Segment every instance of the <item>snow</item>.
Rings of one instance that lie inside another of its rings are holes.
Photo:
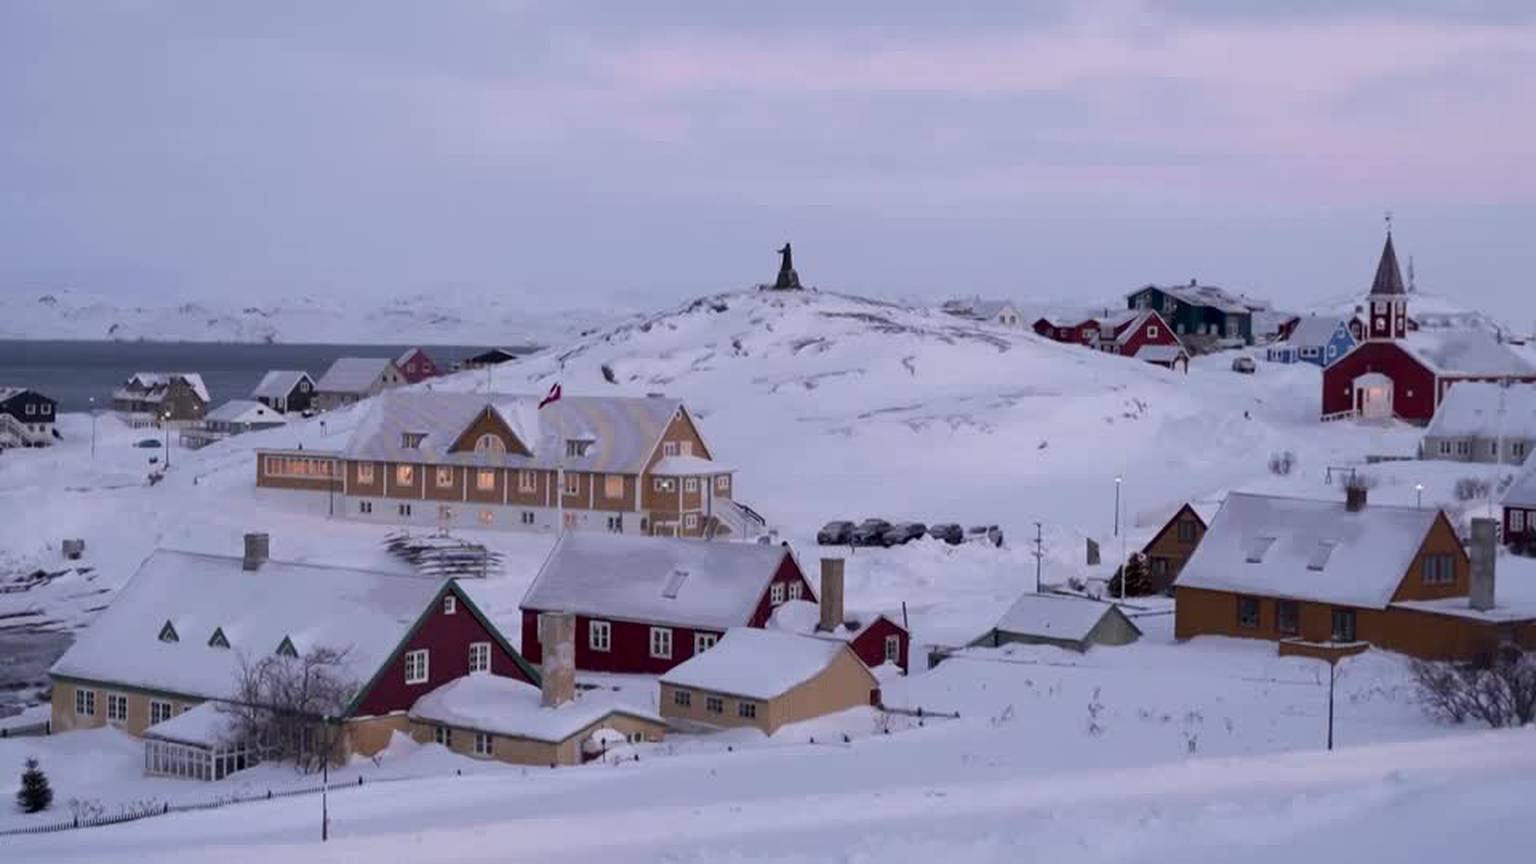
[[[273,399],[285,399],[301,381],[308,377],[308,373],[302,370],[272,370],[265,373],[263,377],[251,394],[252,399],[268,398]]]
[[[788,550],[774,545],[618,535],[595,532],[567,532],[561,537],[521,602],[523,608],[720,631],[748,623]]]
[[[442,586],[437,582],[417,577],[271,560],[254,571],[243,570],[241,557],[163,550],[152,553],[110,605],[54,665],[53,674],[205,698],[227,698],[236,684],[242,660],[270,656],[287,637],[301,655],[322,646],[348,651],[343,670],[362,684],[381,666]],[[222,629],[229,648],[214,647],[208,643],[216,629]],[[167,621],[176,630],[177,642],[160,641],[159,636]]]
[[[1335,316],[1309,315],[1302,317],[1283,344],[1291,345],[1300,348],[1323,348],[1327,346],[1342,325],[1346,324],[1345,320]]]
[[[1007,633],[1079,641],[1083,640],[1114,607],[1109,603],[1073,596],[1031,592],[1021,595],[996,623],[995,629]]]
[[[1498,340],[1497,334],[1488,330],[1462,327],[1424,328],[1409,333],[1402,345],[1425,362],[1428,367],[1442,374],[1536,376],[1536,365]]]
[[[1468,381],[1457,383],[1443,396],[1435,415],[1425,432],[1426,437],[1465,437],[1492,438],[1499,436],[1536,439],[1536,384],[1511,384],[1507,387],[1491,382]]]
[[[340,357],[335,360],[316,384],[316,390],[321,392],[358,394],[369,392],[393,362],[388,358],[358,357]]]
[[[1385,609],[1439,514],[1437,509],[1370,504],[1357,512],[1348,512],[1342,500],[1303,499],[1236,493],[1229,496],[1176,580],[1178,586],[1303,599],[1367,608]]]
[[[236,424],[267,424],[280,425],[287,422],[286,416],[259,402],[251,400],[236,399],[228,401],[206,413],[203,418],[205,422],[209,421]]]
[[[190,387],[202,402],[206,403],[210,401],[209,391],[200,373],[182,372],[147,372],[141,371],[133,374],[125,383],[125,388],[118,391],[113,395],[122,394],[126,397],[142,401],[158,401],[163,398],[165,389],[176,379],[181,379]],[[135,387],[142,391],[162,391],[148,396],[141,392],[136,393],[128,387]]]
[[[711,460],[696,456],[669,456],[658,460],[650,469],[651,473],[661,475],[697,475],[722,473],[731,470],[722,464]]]
[[[1524,471],[1511,485],[1502,499],[1502,505],[1507,507],[1536,508],[1536,461],[1532,461],[1532,466]]]
[[[1186,352],[1179,346],[1171,345],[1147,345],[1142,347],[1135,353],[1135,358],[1142,361],[1152,363],[1170,363],[1184,356]]]
[[[415,719],[483,732],[552,743],[563,742],[584,729],[616,713],[660,723],[663,718],[646,708],[625,703],[600,690],[578,691],[576,698],[557,707],[549,708],[542,705],[540,688],[515,679],[484,673],[475,673],[444,684],[418,699],[409,713]]]
[[[204,702],[146,729],[146,736],[186,744],[215,749],[230,742],[233,736],[235,718],[215,702]]]
[[[675,667],[659,679],[665,684],[763,700],[773,699],[822,673],[847,648],[844,642],[816,638],[775,630],[738,627],[730,630],[711,648]]]

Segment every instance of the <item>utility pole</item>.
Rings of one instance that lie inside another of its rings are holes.
[[[167,410],[163,416],[162,421],[165,431],[165,468],[168,470],[171,464],[170,414]]]
[[[95,407],[95,397],[88,397],[92,422],[91,445],[91,457],[94,462],[96,455],[97,419],[97,413]]]
[[[1334,724],[1335,686],[1337,674],[1337,660],[1329,661],[1330,676],[1328,694],[1327,746],[1328,751],[1334,750]]]
[[[331,754],[331,747],[330,718],[326,717],[322,719],[324,733],[325,751],[322,755],[323,769],[322,794],[322,842],[328,842],[328,803],[329,765]]]
[[[1036,559],[1036,593],[1041,593],[1042,583],[1043,542],[1042,527],[1042,523],[1036,520],[1034,524],[1037,530],[1037,534],[1035,540],[1035,550],[1034,555]]]

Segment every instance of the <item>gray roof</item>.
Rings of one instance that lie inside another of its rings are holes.
[[[1500,342],[1497,335],[1491,331],[1477,328],[1426,328],[1413,333],[1398,343],[1432,370],[1440,374],[1461,375],[1496,375],[1529,376],[1536,375],[1536,366],[1506,345]]]
[[[287,423],[287,416],[259,402],[251,400],[230,400],[207,412],[204,417],[204,421],[239,423],[281,425]]]
[[[317,383],[316,390],[325,392],[362,394],[369,392],[394,361],[389,358],[342,357],[333,362]]]
[[[1331,341],[1339,327],[1346,324],[1346,319],[1333,316],[1308,315],[1300,319],[1285,343],[1300,348],[1324,347]]]
[[[1370,296],[1403,295],[1407,293],[1403,281],[1391,235],[1389,230],[1373,281]]]
[[[29,392],[37,392],[28,387],[14,386],[0,386],[0,403],[7,401],[19,395]],[[45,399],[49,397],[44,396]]]
[[[1211,307],[1227,313],[1251,313],[1251,308],[1243,299],[1217,286],[1201,285],[1185,285],[1169,286],[1147,285],[1129,292],[1127,296],[1133,296],[1150,288],[1158,290],[1190,305]]]
[[[492,465],[499,467],[562,468],[571,470],[639,474],[654,451],[669,422],[683,406],[679,400],[665,397],[598,397],[566,396],[539,410],[540,396],[521,394],[487,394],[408,390],[386,390],[375,397],[369,411],[354,432],[343,453],[353,459],[441,464]],[[495,411],[533,455],[527,456],[509,452],[499,457],[470,452],[448,453],[448,449],[485,410]],[[585,439],[593,441],[584,456],[565,457],[567,439]],[[403,432],[425,435],[417,448],[403,448]]]
[[[1470,437],[1491,438],[1501,435],[1518,438],[1536,438],[1536,384],[1515,384],[1505,387],[1493,382],[1468,381],[1454,384],[1446,393],[1425,433],[1425,437]]]
[[[568,532],[561,538],[521,602],[524,610],[571,612],[595,617],[721,630],[747,625],[784,558],[791,554],[786,547],[765,544],[616,535],[593,532]]]
[[[1041,638],[1080,642],[1086,639],[1094,628],[1108,615],[1122,614],[1113,604],[1081,597],[1042,593],[1025,593],[1018,598],[995,625],[995,630],[1005,633]]]
[[[302,380],[309,378],[308,372],[300,370],[273,370],[267,372],[251,394],[251,398],[255,399],[264,398],[286,398]]]
[[[1176,586],[1385,609],[1441,511],[1435,509],[1369,504],[1359,512],[1348,512],[1343,501],[1291,498],[1232,492],[1212,520],[1202,540],[1176,579]]]
[[[1523,508],[1536,508],[1536,461],[1532,461],[1533,467],[1529,469],[1514,482],[1505,494],[1501,505]]]

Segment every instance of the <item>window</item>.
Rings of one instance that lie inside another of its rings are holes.
[[[305,479],[320,478],[329,478],[334,476],[336,462],[330,459],[266,456],[263,464],[266,476],[279,476]]]
[[[477,454],[488,456],[503,456],[506,451],[506,444],[499,436],[489,433],[484,433],[477,438],[474,449]]]
[[[580,475],[567,472],[564,476],[564,494],[568,496],[574,495],[578,495],[580,491]]]
[[[1433,554],[1425,556],[1422,565],[1422,573],[1423,583],[1427,585],[1446,585],[1455,583],[1455,562],[1453,556],[1449,554]]]
[[[679,443],[679,454],[682,456],[691,456],[693,453],[693,445],[691,441],[683,441]]]
[[[1146,329],[1147,338],[1156,339],[1159,335],[1159,328],[1155,325],[1149,325]]]
[[[1185,518],[1180,520],[1177,524],[1177,538],[1179,543],[1188,544],[1196,542],[1197,528],[1197,523],[1192,519]]]
[[[519,492],[527,493],[536,491],[536,476],[534,472],[529,470],[519,470],[517,473],[518,482],[517,484]]]
[[[1518,509],[1510,509],[1510,533],[1522,533],[1525,529],[1525,511]]]
[[[590,446],[593,442],[589,440],[575,439],[568,439],[566,442],[566,456],[569,458],[577,458],[585,456]]]
[[[606,652],[611,650],[611,622],[594,620],[589,622],[588,626],[589,648],[594,651]]]
[[[291,658],[296,658],[298,653],[293,643],[289,637],[285,636],[277,647],[275,653],[279,656]]]
[[[171,718],[173,710],[172,702],[160,700],[151,700],[149,704],[150,724],[152,726],[160,723]]]
[[[124,694],[108,693],[106,698],[107,714],[107,720],[111,723],[123,723],[127,721],[128,713],[128,699]]]
[[[694,638],[694,654],[702,653],[713,647],[717,643],[719,638],[718,634],[710,633],[695,633]]]
[[[425,435],[421,433],[411,432],[403,432],[401,435],[401,447],[404,449],[418,449],[423,440]]]
[[[619,499],[624,497],[624,479],[622,475],[609,474],[604,477],[604,493],[606,498],[613,499]]]
[[[402,504],[397,505],[397,512],[399,516],[406,517],[410,517],[413,511],[411,504]]]
[[[1452,446],[1450,440],[1441,440],[1439,446],[1440,455],[1451,455]]]
[[[673,457],[678,456],[680,452],[679,443],[674,441],[664,441],[662,445],[662,452],[664,457]]]
[[[409,485],[413,483],[414,473],[413,465],[398,465],[396,468],[396,483],[402,485]]]
[[[724,706],[723,698],[719,696],[706,696],[706,712],[713,714],[722,714]]]
[[[747,719],[755,719],[757,716],[757,706],[755,702],[739,701],[737,706],[738,710],[738,716]]]
[[[1526,445],[1524,441],[1515,441],[1510,443],[1510,456],[1517,460],[1523,460],[1525,455]]]
[[[900,664],[901,642],[899,635],[892,634],[886,636],[884,640],[884,660],[888,663]]]
[[[473,737],[473,751],[476,756],[489,756],[493,755],[493,739],[490,734],[476,732]]]
[[[1299,607],[1295,601],[1282,600],[1276,602],[1276,630],[1283,636],[1294,636],[1299,634]]]
[[[477,471],[476,480],[476,488],[480,491],[493,491],[496,486],[496,474],[495,470],[484,469]]]
[[[1250,597],[1238,597],[1238,626],[1242,628],[1257,628],[1259,624],[1260,606],[1258,599]]]
[[[1156,576],[1162,577],[1167,575],[1169,562],[1167,558],[1162,556],[1151,556],[1149,559],[1152,573]]]
[[[801,599],[803,592],[803,585],[798,581],[787,584],[787,599],[792,601]]]
[[[1466,440],[1460,440],[1456,442],[1456,453],[1460,456],[1468,456],[1471,452],[1471,443]]]
[[[674,478],[668,478],[658,477],[653,479],[653,489],[658,492],[672,492],[676,490],[676,482]]]
[[[95,716],[96,691],[88,689],[76,689],[75,694],[75,715],[80,716]]]
[[[436,726],[434,729],[434,742],[443,746],[451,749],[452,745],[452,731],[449,727],[441,726]]]
[[[697,529],[699,522],[698,514],[694,513],[689,513],[684,515],[684,528],[690,530]]]
[[[727,492],[730,487],[730,479],[729,475],[718,475],[715,479],[715,487],[717,492]]]
[[[27,404],[25,407],[25,414],[30,416],[36,414],[36,404]]]
[[[776,606],[785,602],[786,596],[786,587],[784,583],[778,582],[773,582],[770,587],[770,601],[772,605]]]
[[[369,501],[359,501],[358,504],[359,514],[371,514],[373,511],[373,502]]]
[[[450,593],[443,597],[443,614],[448,615],[452,615],[456,614],[457,608],[457,600],[456,595]]]
[[[1354,610],[1335,609],[1332,614],[1332,639],[1336,642],[1352,642],[1356,640],[1356,619]]]
[[[650,632],[650,654],[651,658],[667,659],[672,657],[672,642],[673,634],[671,628],[659,627],[651,627]]]
[[[208,646],[213,647],[227,649],[230,647],[227,639],[221,628],[216,628],[211,635],[208,641]]]
[[[418,649],[406,653],[404,660],[406,684],[416,684],[425,683],[429,676],[429,653],[427,649]]]
[[[48,404],[43,404],[39,412],[45,416],[51,414],[52,406]]]
[[[375,472],[373,463],[357,463],[356,470],[357,479],[360,484],[371,484],[375,482]]]
[[[684,480],[684,491],[691,494],[696,494],[699,490],[699,482],[697,477],[689,477]]]
[[[179,637],[174,627],[170,621],[166,621],[159,633],[157,638],[162,642],[169,643],[174,643],[179,642]]]
[[[452,467],[448,466],[438,466],[435,470],[436,485],[440,488],[451,488],[454,484],[454,473]]]
[[[469,645],[469,669],[470,673],[490,671],[491,651],[491,646],[489,642],[476,642]]]
[[[1246,563],[1261,563],[1265,555],[1277,538],[1271,537],[1253,537],[1248,541],[1245,558]]]
[[[608,516],[606,520],[607,529],[612,533],[623,533],[623,520],[622,516],[615,515],[613,516]]]
[[[533,511],[522,511],[520,514],[520,524],[530,526],[535,523],[535,517]]]
[[[686,708],[691,707],[691,691],[681,689],[673,690],[673,701],[675,706]]]

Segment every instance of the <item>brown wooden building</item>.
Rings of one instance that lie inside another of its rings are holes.
[[[1156,592],[1160,593],[1169,591],[1184,565],[1204,536],[1207,527],[1207,519],[1192,505],[1187,503],[1182,505],[1147,544],[1141,550],[1147,560],[1149,577]]]

